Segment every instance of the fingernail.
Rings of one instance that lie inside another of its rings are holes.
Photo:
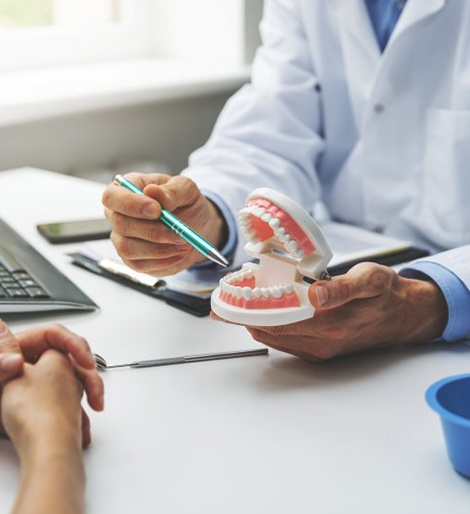
[[[7,373],[17,371],[19,367],[19,365],[22,360],[22,356],[17,354],[10,354],[12,355],[7,355],[3,357],[0,361],[0,370]]]
[[[145,206],[142,211],[145,216],[149,218],[156,218],[160,215],[160,211],[156,204],[151,204]]]
[[[316,294],[320,305],[323,306],[327,304],[329,300],[329,292],[327,288],[322,286],[316,288]]]

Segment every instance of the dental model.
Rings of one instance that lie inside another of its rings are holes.
[[[212,310],[219,316],[229,321],[252,326],[263,326],[284,325],[312,317],[315,311],[308,298],[309,283],[304,281],[304,276],[316,280],[328,277],[326,267],[332,257],[332,253],[320,229],[314,220],[301,206],[280,192],[266,188],[255,189],[249,196],[245,207],[239,213],[238,223],[248,240],[244,250],[251,256],[259,259],[259,263],[245,263],[240,271],[230,273],[220,280],[219,287],[212,293],[211,302]]]

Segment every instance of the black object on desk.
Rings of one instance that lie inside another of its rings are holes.
[[[419,258],[425,257],[429,255],[429,251],[415,247],[410,247],[395,252],[391,252],[375,255],[371,255],[367,257],[363,257],[328,267],[328,272],[330,276],[334,276],[341,275],[345,273],[354,266],[362,262],[371,262],[388,266],[392,266],[412,261]]]
[[[164,301],[169,305],[184,311],[195,316],[202,317],[209,315],[211,309],[210,304],[210,297],[206,298],[171,290],[166,285],[165,280],[158,280],[154,286],[140,284],[124,276],[107,270],[100,266],[99,262],[84,254],[77,252],[67,254],[72,258],[72,263],[77,266],[108,279],[112,280],[125,286],[150,296]]]

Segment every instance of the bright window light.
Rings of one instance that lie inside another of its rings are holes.
[[[54,21],[53,18],[53,0],[0,0],[0,27],[2,30],[10,28],[25,27],[34,27],[52,25]]]
[[[255,7],[262,4],[262,0],[0,0],[0,71],[19,71],[37,68],[82,65],[105,62],[135,60],[151,58],[177,60],[185,60],[240,65],[246,64],[245,39],[248,22],[253,19],[258,22],[258,12],[252,13]]]
[[[19,70],[41,67],[60,66],[143,58],[149,56],[149,33],[152,4],[152,0],[0,0],[0,71]]]
[[[0,30],[25,27],[72,26],[115,23],[121,20],[121,0],[115,0],[75,0],[0,0]]]

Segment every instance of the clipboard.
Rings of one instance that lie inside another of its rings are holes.
[[[100,266],[99,261],[94,259],[89,256],[79,252],[73,252],[67,254],[72,260],[72,264],[102,277],[121,284],[127,287],[157,299],[165,301],[169,305],[176,308],[198,317],[204,317],[209,315],[211,309],[210,302],[210,296],[204,297],[184,293],[169,289],[165,281],[156,279],[155,285],[144,285],[132,280],[124,275],[112,272]]]
[[[428,256],[429,252],[423,249],[415,247],[410,247],[405,249],[380,255],[376,255],[364,256],[360,258],[354,259],[328,267],[328,272],[330,276],[336,276],[344,274],[357,264],[364,262],[371,262],[388,266],[392,266],[412,261],[416,259]]]

